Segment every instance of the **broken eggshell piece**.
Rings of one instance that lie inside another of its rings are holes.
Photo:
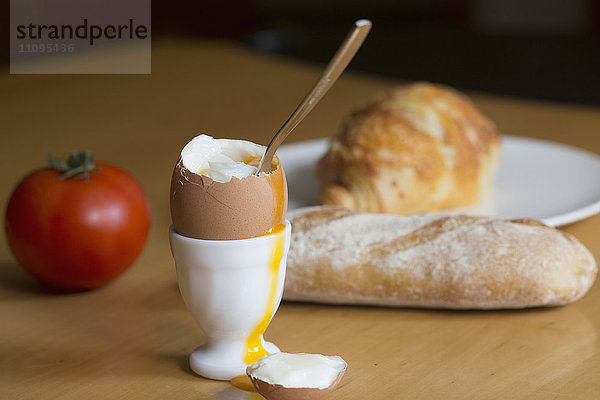
[[[335,388],[341,380],[347,367],[347,363],[340,356],[326,356],[319,354],[311,354],[303,353],[293,354],[280,352],[264,357],[255,363],[247,367],[246,372],[250,378],[257,392],[268,400],[318,400],[323,398]]]
[[[228,182],[219,182],[204,174],[210,170],[204,170],[203,165],[218,165],[222,160],[214,156],[229,151],[228,156],[235,162],[259,161],[264,147],[243,140],[214,139],[201,134],[185,147],[174,169],[171,182],[171,215],[175,231],[181,235],[197,239],[212,240],[233,240],[254,237],[264,234],[277,225],[284,223],[287,206],[287,185],[284,171],[278,159],[274,158],[271,172],[267,174],[251,175],[239,178],[234,175]],[[196,146],[190,150],[190,144],[202,138],[202,146]],[[217,149],[206,146],[206,142],[217,145]],[[218,148],[222,144],[224,150]]]

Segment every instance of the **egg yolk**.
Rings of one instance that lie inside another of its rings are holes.
[[[271,187],[271,192],[272,190],[274,208],[273,213],[273,225],[276,226],[284,222],[285,216],[284,214],[286,201],[285,196],[286,184],[284,174],[280,173],[281,174],[273,174],[267,175],[267,179]]]
[[[258,168],[259,167],[262,156],[258,156],[260,157],[251,157],[245,160],[244,163],[251,166]],[[271,164],[271,171],[273,171],[277,168],[278,164],[276,157],[273,157]]]
[[[234,386],[242,390],[248,391],[250,392],[255,391],[255,389],[250,378],[246,375],[240,375],[230,380],[230,383]]]

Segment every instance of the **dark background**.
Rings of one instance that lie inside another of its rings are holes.
[[[263,52],[277,53],[324,64],[329,60],[356,19],[369,17],[374,23],[373,30],[352,64],[351,69],[407,80],[424,80],[446,84],[459,88],[521,97],[595,105],[600,105],[600,0],[435,0],[429,1],[407,0],[379,0],[369,1],[347,0],[279,0],[185,1],[153,0],[152,5],[152,30],[153,40],[165,35],[181,35],[230,39]],[[8,25],[7,9],[1,21],[4,26]],[[7,48],[3,60],[7,63]]]

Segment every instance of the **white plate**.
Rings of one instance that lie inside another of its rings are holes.
[[[584,150],[552,142],[512,136],[502,136],[502,155],[496,182],[496,189],[493,198],[484,204],[459,210],[451,210],[452,213],[463,212],[481,215],[491,215],[502,218],[515,218],[526,217],[538,219],[551,226],[559,226],[585,218],[600,212],[600,157]],[[277,153],[283,164],[287,175],[289,191],[289,210],[318,204],[319,183],[316,178],[315,169],[317,162],[328,149],[327,139],[319,139],[281,146]]]

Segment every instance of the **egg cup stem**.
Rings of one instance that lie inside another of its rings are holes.
[[[197,374],[211,379],[228,380],[245,373],[246,366],[255,361],[249,354],[262,355],[248,350],[252,343],[259,342],[267,353],[279,352],[277,346],[264,340],[262,336],[278,307],[282,297],[285,275],[287,254],[290,242],[291,224],[285,220],[285,229],[266,235],[240,240],[204,240],[191,238],[180,235],[170,228],[171,250],[176,263],[179,287],[183,298],[190,312],[207,337],[206,343],[194,350],[190,356],[190,366]]]

